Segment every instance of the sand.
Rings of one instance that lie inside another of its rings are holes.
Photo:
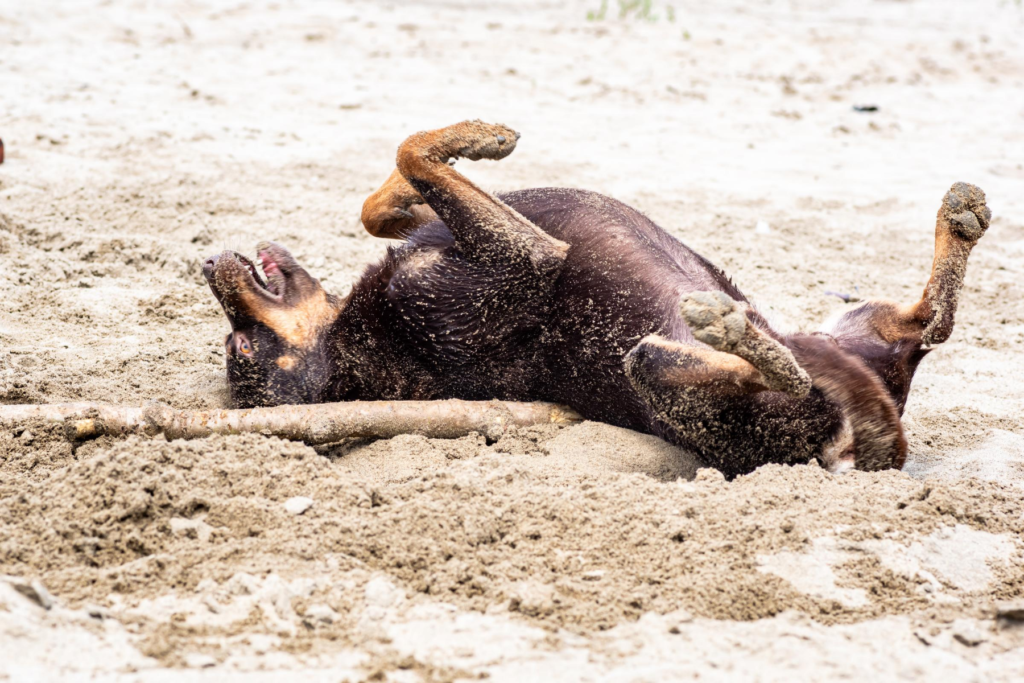
[[[961,179],[984,188],[995,219],[972,256],[953,337],[922,363],[904,418],[911,450],[905,471],[833,476],[815,467],[767,467],[731,482],[654,438],[594,423],[520,431],[490,445],[481,436],[443,442],[415,436],[314,448],[255,436],[183,441],[102,439],[73,448],[49,425],[0,432],[0,680],[277,680],[288,671],[312,680],[719,680],[868,679],[1018,680],[1024,673],[1024,626],[998,615],[1024,596],[1024,425],[1024,42],[1024,11],[1014,2],[672,3],[653,3],[655,20],[586,19],[596,2],[241,4],[25,3],[0,9],[0,132],[6,151],[0,181],[0,403],[160,400],[184,409],[225,406],[222,313],[201,278],[201,259],[226,247],[249,253],[262,238],[280,240],[339,295],[386,246],[362,232],[360,203],[392,171],[395,147],[409,133],[470,118],[504,122],[524,134],[514,155],[498,163],[460,163],[457,168],[492,190],[562,185],[601,191],[635,206],[727,270],[780,328],[812,329],[850,305],[826,292],[914,301],[928,276],[935,213],[948,186]]]

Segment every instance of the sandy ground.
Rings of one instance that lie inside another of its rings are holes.
[[[847,305],[826,290],[912,302],[927,278],[935,210],[952,181],[982,186],[996,217],[972,258],[954,336],[922,364],[904,419],[912,451],[905,471],[833,477],[814,467],[766,468],[730,483],[655,439],[600,425],[525,431],[491,445],[476,437],[448,442],[409,437],[317,448],[252,436],[181,443],[99,440],[73,450],[50,425],[0,433],[0,680],[262,681],[300,670],[307,680],[722,680],[865,679],[1020,680],[1024,673],[1024,625],[998,614],[1024,594],[1024,121],[1024,9],[1007,1],[692,2],[654,3],[654,21],[588,18],[601,2],[237,3],[190,2],[0,3],[0,133],[7,149],[0,184],[0,403],[161,400],[183,408],[224,406],[223,316],[200,276],[201,259],[226,247],[249,253],[262,238],[284,243],[340,294],[386,246],[364,234],[357,219],[362,200],[390,173],[397,144],[409,133],[472,118],[504,122],[524,133],[515,155],[499,163],[460,164],[459,169],[493,190],[551,185],[588,188],[626,200],[720,265],[783,327],[811,329]]]

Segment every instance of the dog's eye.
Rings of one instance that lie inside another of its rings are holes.
[[[238,347],[240,352],[244,355],[248,356],[252,354],[252,348],[248,340],[244,339],[240,340]]]

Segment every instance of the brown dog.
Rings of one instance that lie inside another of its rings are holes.
[[[330,295],[279,245],[264,242],[257,248],[266,283],[248,259],[230,251],[208,260],[203,271],[232,324],[226,363],[233,400],[239,407],[368,399],[470,399],[545,400],[568,404],[587,418],[652,433],[691,450],[730,476],[769,462],[804,463],[816,458],[832,470],[902,467],[907,449],[900,420],[915,369],[931,347],[950,337],[969,252],[988,227],[991,214],[980,188],[957,182],[945,196],[937,217],[935,262],[921,300],[909,305],[873,300],[846,313],[828,333],[779,335],[720,270],[627,205],[594,193],[563,189],[533,189],[492,197],[449,167],[451,159],[501,159],[514,151],[519,135],[505,126],[468,122],[411,136],[399,147],[396,172],[364,205],[362,220],[370,234],[406,240],[367,270],[344,301]]]

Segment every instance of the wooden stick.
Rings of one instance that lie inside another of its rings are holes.
[[[457,438],[476,431],[495,441],[510,428],[546,424],[572,424],[583,419],[567,407],[542,402],[466,401],[452,399],[440,401],[366,401],[229,410],[179,411],[156,401],[141,407],[118,406],[99,403],[70,403],[43,405],[0,405],[0,424],[10,426],[37,419],[64,423],[68,439],[80,441],[104,435],[163,434],[169,439],[194,439],[216,434],[258,433],[314,444],[329,443],[352,437],[388,438],[402,434],[418,434],[435,438]]]

